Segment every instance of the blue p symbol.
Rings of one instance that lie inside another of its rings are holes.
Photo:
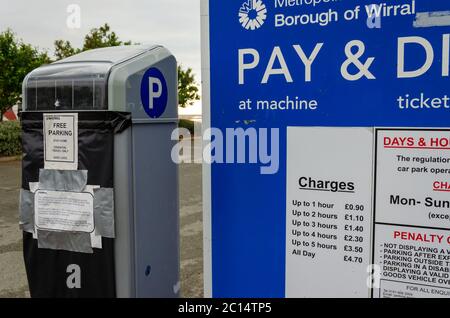
[[[168,91],[166,82],[164,77],[162,73],[159,69],[155,68],[150,68],[145,72],[141,82],[141,101],[143,105],[145,111],[149,117],[153,118],[157,118],[161,116],[164,112],[166,108],[168,99]]]

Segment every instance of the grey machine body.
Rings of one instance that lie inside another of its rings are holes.
[[[179,275],[179,231],[178,168],[171,157],[172,149],[176,141],[172,140],[172,132],[178,127],[177,62],[173,55],[164,47],[155,45],[136,45],[90,50],[39,68],[29,74],[24,81],[23,90],[23,110],[47,111],[106,110],[132,113],[132,127],[115,136],[114,145],[114,200],[116,236],[115,243],[115,267],[116,293],[118,297],[178,297],[180,288]],[[157,118],[150,118],[145,111],[141,99],[141,83],[144,73],[150,68],[157,68],[163,75],[167,85],[168,95],[167,105],[163,114]],[[71,93],[66,94],[65,107],[58,109],[56,104],[43,105],[38,99],[56,101],[60,85],[66,85]]]

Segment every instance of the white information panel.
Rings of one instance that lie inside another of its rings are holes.
[[[379,265],[378,273],[381,279],[378,290],[374,290],[374,297],[450,297],[450,130],[377,129],[375,217],[374,263]]]
[[[90,233],[94,231],[93,194],[85,192],[81,193],[57,191],[50,191],[38,190],[35,195],[35,223],[37,228],[53,231],[59,231],[82,232]]]
[[[287,133],[287,176],[286,229],[286,297],[369,297],[370,291],[367,282],[368,275],[367,269],[371,261],[370,247],[372,192],[373,150],[373,129],[359,128],[313,128],[289,127]]]
[[[43,117],[44,151],[44,161],[45,169],[72,170],[77,170],[78,166],[78,113],[65,113],[63,114],[44,114]]]

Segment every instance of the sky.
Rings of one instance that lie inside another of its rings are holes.
[[[108,23],[121,40],[136,42],[144,44],[161,44],[170,50],[184,67],[191,67],[195,73],[197,82],[201,83],[200,32],[200,0],[58,0],[41,0],[37,1],[23,0],[0,0],[0,32],[10,27],[23,41],[48,52],[52,57],[54,52],[54,41],[58,39],[69,40],[74,47],[82,47],[84,36],[93,28]],[[66,23],[70,15],[67,11],[70,4],[79,5],[81,21],[80,28],[69,28]],[[199,113],[201,108],[200,103],[182,113]]]

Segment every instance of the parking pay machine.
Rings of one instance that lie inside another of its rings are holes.
[[[176,297],[179,293],[178,169],[171,157],[172,144],[171,135],[178,123],[177,106],[177,64],[173,55],[163,47],[137,45],[90,50],[37,69],[28,74],[23,83],[23,110],[22,114],[23,144],[22,185],[20,200],[20,225],[23,231],[24,256],[31,297]]]

